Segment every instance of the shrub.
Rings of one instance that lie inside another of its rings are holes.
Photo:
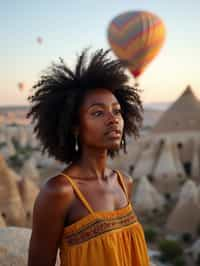
[[[148,242],[154,242],[157,236],[157,232],[155,228],[151,227],[148,227],[144,229],[145,237]]]
[[[173,261],[173,266],[185,266],[186,265],[185,260],[182,256],[177,256]]]
[[[191,243],[192,239],[192,234],[188,232],[186,232],[182,234],[182,240],[186,243]]]
[[[18,141],[14,138],[12,138],[12,142],[14,146],[16,151],[21,148],[20,147],[19,141]]]
[[[177,257],[182,255],[183,254],[183,250],[181,246],[177,241],[173,240],[161,240],[158,245],[161,252],[164,257],[169,261],[171,261]]]
[[[8,162],[12,165],[10,166],[18,167],[20,167],[18,168],[22,167],[23,163],[23,160],[16,154],[11,156],[10,155]]]
[[[0,142],[0,149],[6,146],[7,145],[6,142]]]

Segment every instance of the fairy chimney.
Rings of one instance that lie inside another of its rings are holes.
[[[0,212],[4,219],[7,225],[24,226],[25,222],[25,214],[23,206],[19,192],[17,184],[18,177],[7,165],[3,157],[1,155],[0,157]]]
[[[26,215],[26,226],[31,228],[32,226],[32,220],[33,208],[35,200],[39,192],[39,188],[38,187],[33,181],[28,178],[22,178],[18,183],[20,193],[22,201]]]

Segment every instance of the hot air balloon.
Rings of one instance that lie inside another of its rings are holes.
[[[42,44],[43,40],[42,37],[37,37],[37,42],[40,44]]]
[[[135,78],[139,77],[143,72],[148,64],[153,60],[160,50],[164,42],[165,38],[166,32],[164,24],[160,18],[156,15],[146,11],[130,11],[119,15],[113,19],[110,23],[108,27],[107,36],[109,43],[113,51],[118,58],[126,63],[127,67]]]
[[[25,87],[24,83],[22,82],[18,82],[18,87],[21,92]]]

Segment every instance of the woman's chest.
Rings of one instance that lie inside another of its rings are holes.
[[[74,199],[66,216],[65,222],[65,226],[69,225],[81,219],[89,214],[89,211],[85,205],[85,201],[87,202],[94,212],[103,211],[111,211],[125,207],[128,203],[127,198],[121,186],[117,183],[113,182],[112,184],[108,185],[101,185],[93,183],[85,185],[86,184],[79,184],[79,188],[84,199],[81,199],[79,195],[76,192]]]

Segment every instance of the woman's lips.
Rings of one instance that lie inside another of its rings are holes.
[[[112,131],[106,134],[106,135],[111,138],[121,138],[121,132],[119,131]]]

